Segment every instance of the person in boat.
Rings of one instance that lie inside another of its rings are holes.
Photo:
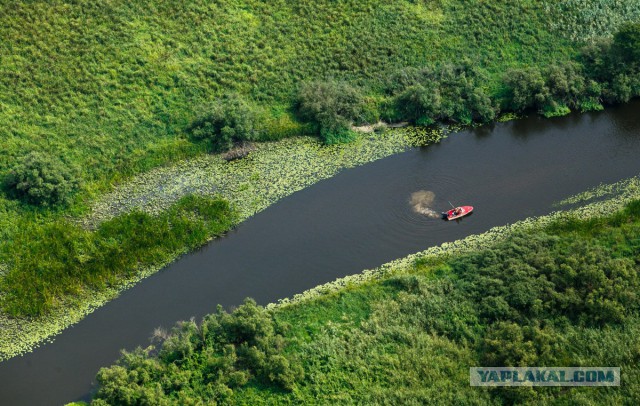
[[[456,216],[462,213],[462,209],[459,207],[458,207],[453,210],[453,215],[457,215]]]

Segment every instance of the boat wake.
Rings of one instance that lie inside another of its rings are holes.
[[[412,193],[409,202],[412,207],[414,212],[418,213],[431,218],[440,218],[441,214],[429,207],[433,203],[435,195],[432,191],[421,190],[416,192]]]

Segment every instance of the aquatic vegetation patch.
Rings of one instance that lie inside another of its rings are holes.
[[[637,177],[632,178],[626,179],[610,184],[602,184],[596,187],[554,203],[554,207],[558,207],[588,202],[588,201],[607,197],[612,197],[621,193],[640,188],[640,184]]]
[[[233,206],[238,208],[241,220],[248,218],[282,198],[324,179],[331,177],[341,170],[358,166],[404,151],[411,146],[426,145],[438,142],[450,132],[460,130],[459,126],[428,128],[408,127],[389,130],[381,134],[359,134],[353,142],[346,144],[323,145],[312,137],[301,137],[256,144],[256,149],[245,158],[228,162],[219,155],[204,156],[184,161],[172,166],[159,168],[136,177],[100,199],[93,207],[90,214],[81,221],[88,227],[93,227],[114,216],[136,209],[152,214],[158,214],[182,196],[186,194],[219,195],[230,201]]]
[[[497,122],[506,122],[516,120],[522,118],[523,116],[519,114],[512,112],[507,112],[499,115],[496,119]]]

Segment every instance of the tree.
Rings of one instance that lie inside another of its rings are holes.
[[[347,141],[351,138],[350,125],[355,120],[363,113],[363,107],[364,99],[360,91],[347,83],[331,80],[307,83],[301,86],[298,96],[297,109],[299,114],[302,119],[311,123],[315,128],[317,133],[324,142],[329,144]]]
[[[10,171],[5,183],[9,192],[29,203],[42,206],[50,206],[69,203],[70,195],[80,186],[80,181],[73,170],[63,164],[61,160],[47,154],[33,151],[28,155]]]
[[[395,94],[395,106],[396,112],[399,117],[413,122],[420,125],[430,125],[437,121],[451,121],[468,124],[474,120],[484,122],[489,121],[494,118],[497,110],[492,101],[486,94],[479,84],[484,81],[483,74],[467,62],[459,64],[443,64],[434,68],[412,69],[404,69],[393,75],[387,90]]]
[[[508,99],[511,108],[517,111],[522,111],[529,108],[541,108],[545,103],[549,96],[549,89],[546,87],[544,78],[539,70],[535,68],[528,68],[524,69],[515,69],[508,72],[505,79],[510,94]]]
[[[222,97],[209,106],[188,126],[187,131],[194,139],[208,141],[213,152],[223,152],[242,142],[257,140],[259,133],[259,114],[257,108],[236,94],[230,94]]]
[[[433,82],[429,82],[424,85],[420,84],[410,86],[398,95],[396,99],[396,104],[398,111],[403,118],[414,122],[421,125],[428,125],[432,124],[440,117],[441,103],[441,98],[439,90]]]
[[[620,28],[614,36],[612,50],[616,57],[631,67],[636,68],[640,65],[640,23],[626,23],[620,27]]]

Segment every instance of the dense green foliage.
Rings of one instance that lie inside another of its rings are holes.
[[[137,271],[141,265],[146,266],[165,261],[177,252],[193,249],[201,245],[212,236],[220,235],[231,227],[234,221],[234,213],[225,200],[188,196],[179,201],[163,214],[155,217],[141,212],[132,212],[104,223],[95,231],[89,231],[64,219],[52,223],[40,224],[32,221],[22,224],[14,242],[5,254],[11,269],[0,282],[0,287],[4,293],[0,302],[4,311],[12,315],[25,316],[36,316],[45,313],[69,296],[76,295],[87,289],[98,289],[108,284],[116,283],[117,279]]]
[[[277,322],[272,315],[252,301],[248,300],[230,315],[219,308],[217,313],[206,316],[200,326],[192,321],[179,323],[172,331],[156,355],[151,348],[124,355],[117,366],[99,371],[98,380],[101,384],[98,399],[95,404],[157,405],[162,404],[191,404],[195,398],[203,398],[217,402],[228,402],[235,389],[245,386],[250,380],[261,382],[289,391],[304,375],[300,362],[282,351],[288,343],[281,334],[287,330],[287,326]]]
[[[357,89],[344,82],[326,81],[324,82],[313,82],[304,84],[299,91],[297,106],[298,113],[302,119],[312,123],[323,142],[330,144],[348,141],[352,138],[350,127],[354,121],[359,119],[363,111],[363,96]]]
[[[166,3],[144,0],[99,3],[83,0],[70,2],[56,1],[18,1],[0,10],[0,146],[0,177],[5,185],[0,199],[0,265],[9,269],[0,291],[5,309],[16,315],[40,314],[70,295],[109,282],[107,277],[168,256],[169,250],[190,245],[153,245],[152,239],[174,225],[168,214],[153,218],[138,213],[117,220],[110,235],[85,231],[61,217],[80,217],[101,193],[130,175],[209,150],[218,152],[248,140],[274,140],[314,131],[327,143],[345,142],[352,137],[350,125],[385,120],[410,120],[425,125],[439,120],[462,123],[491,120],[500,108],[535,109],[549,116],[567,113],[571,109],[588,110],[602,108],[602,102],[622,102],[640,93],[640,80],[634,54],[625,52],[635,46],[637,26],[627,24],[612,38],[599,40],[579,51],[595,31],[611,36],[623,22],[637,15],[637,6],[615,7],[617,0],[588,0],[601,3],[596,15],[606,14],[606,30],[583,26],[582,21],[595,19],[574,1],[480,0],[395,1],[365,0],[256,1],[193,1]],[[111,252],[107,242],[132,238],[131,253],[141,261],[118,264],[97,251]],[[566,21],[575,32],[589,31],[575,42],[565,36],[564,27],[552,28],[557,21]],[[505,81],[505,72],[534,72],[523,83]],[[148,241],[136,241],[131,232],[157,228]],[[296,104],[302,116],[310,125],[297,121]],[[149,248],[149,253],[135,250],[138,243]],[[49,208],[71,202],[63,211]],[[82,179],[83,189],[74,194]]]
[[[636,69],[640,66],[640,23],[626,23],[615,33],[613,41],[613,51],[618,57],[621,62],[629,68]]]
[[[535,108],[548,117],[568,114],[572,109],[584,111],[603,109],[600,103],[602,91],[600,84],[583,76],[581,66],[574,63],[568,63],[564,65],[552,65],[543,72],[533,68],[513,70],[507,74],[505,80],[509,90],[508,107],[516,111],[522,111],[528,109]]]
[[[627,23],[621,27],[612,39],[601,40],[585,47],[580,54],[579,62],[567,62],[563,64],[553,64],[543,69],[532,67],[510,70],[504,78],[508,90],[505,107],[518,111],[532,108],[541,112],[547,117],[566,114],[572,110],[602,110],[602,102],[615,103],[627,101],[631,98],[640,95],[640,53],[636,52],[640,45],[640,23]]]
[[[213,103],[187,127],[187,131],[195,140],[205,140],[209,142],[213,152],[219,152],[227,150],[245,141],[257,140],[260,127],[259,119],[260,115],[256,108],[237,95],[226,95]]]
[[[5,181],[5,186],[9,193],[18,197],[29,203],[45,206],[68,203],[71,194],[79,185],[79,181],[75,173],[56,158],[43,153],[32,152],[22,158],[20,162],[11,169]]]
[[[421,125],[428,125],[440,121],[453,121],[468,124],[474,121],[486,122],[494,119],[497,109],[483,88],[486,83],[486,76],[466,62],[462,65],[443,64],[434,69],[428,68],[417,69],[409,68],[396,73],[389,80],[388,90],[395,98],[396,117],[390,117],[394,119],[407,119]]]
[[[343,290],[334,294],[268,313],[269,323],[291,326],[281,333],[285,343],[276,350],[282,357],[300,361],[305,374],[296,374],[287,390],[257,376],[225,391],[228,401],[242,404],[285,403],[480,404],[560,403],[605,404],[629,402],[640,396],[640,348],[635,337],[640,331],[640,201],[635,201],[622,211],[605,218],[586,220],[572,219],[551,224],[545,229],[516,234],[495,246],[435,263],[418,261],[411,272]],[[156,399],[194,403],[222,399],[210,388],[219,382],[229,382],[233,376],[205,378],[205,359],[212,356],[209,348],[191,352],[212,319],[239,317],[251,325],[258,311],[250,301],[248,311],[210,316],[199,326],[189,322],[189,333],[184,335],[181,323],[155,356],[153,347],[124,355],[119,365],[101,370],[97,404],[116,403],[123,392],[136,404],[142,404],[152,392]],[[543,366],[610,365],[622,367],[624,384],[619,388],[502,388],[480,389],[469,386],[469,366]],[[238,345],[234,334],[222,333],[216,357],[224,357],[223,345]],[[183,383],[176,389],[168,384],[176,379]]]
[[[556,0],[547,3],[547,8],[555,10],[555,17],[552,23],[552,27],[560,32],[563,36],[579,42],[588,42],[612,35],[618,27],[626,22],[637,22],[640,18],[640,2],[625,0]]]

